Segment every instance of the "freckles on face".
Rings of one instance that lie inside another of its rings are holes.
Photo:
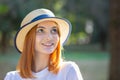
[[[51,54],[56,48],[58,44],[59,40],[59,33],[58,26],[55,22],[51,21],[46,21],[39,23],[37,26],[36,33],[35,48],[35,52],[38,53],[47,54]]]

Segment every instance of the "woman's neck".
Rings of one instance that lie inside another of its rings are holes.
[[[34,65],[33,70],[34,72],[38,72],[46,68],[47,66],[48,68],[49,60],[49,55],[45,54],[38,54],[40,55],[35,55]]]

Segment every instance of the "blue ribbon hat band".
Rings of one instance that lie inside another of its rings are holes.
[[[34,18],[31,22],[34,22],[41,19],[48,18],[52,17],[52,16],[45,14],[38,16]]]
[[[42,14],[44,15],[40,15],[34,18],[28,23],[22,26],[23,27],[29,24],[41,19],[49,18],[54,17],[47,14]]]

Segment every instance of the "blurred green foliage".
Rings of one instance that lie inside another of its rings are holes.
[[[6,14],[9,10],[8,6],[6,5],[0,4],[0,15]]]

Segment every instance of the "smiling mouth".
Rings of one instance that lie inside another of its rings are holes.
[[[52,43],[46,44],[42,43],[43,46],[50,47],[54,45],[54,43]]]

